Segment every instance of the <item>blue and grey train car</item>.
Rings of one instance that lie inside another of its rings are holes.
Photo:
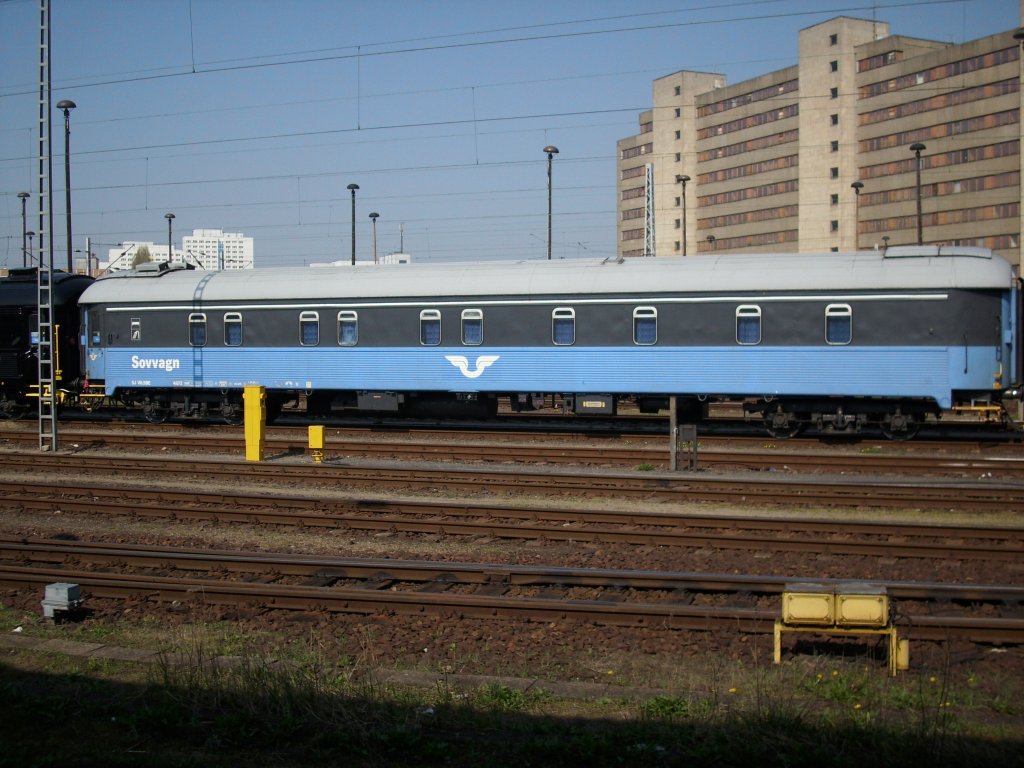
[[[9,418],[19,416],[28,410],[38,395],[38,276],[36,267],[10,270],[7,276],[0,279],[0,417]],[[77,301],[81,293],[93,282],[92,278],[82,275],[56,271],[52,274],[51,300],[54,329],[54,374],[57,385],[61,390],[77,390],[80,374],[80,362]]]
[[[743,398],[775,434],[787,434],[808,421],[844,428],[874,422],[895,433],[910,431],[926,416],[967,400],[995,401],[1020,381],[1021,286],[1006,261],[986,250],[931,246],[843,254],[706,256],[693,258],[375,266],[206,272],[156,266],[99,280],[82,297],[85,361],[90,380],[104,383],[106,393],[143,406],[150,418],[221,411],[230,418],[239,414],[243,385],[265,385],[272,406],[305,395],[311,410],[350,407],[379,410],[463,405],[492,412],[499,396],[509,398],[513,408],[527,409],[543,395],[563,395],[579,412],[611,410],[618,398],[633,398],[646,410],[663,406],[672,395],[694,409],[709,398]]]

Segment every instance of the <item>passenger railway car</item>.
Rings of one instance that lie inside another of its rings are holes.
[[[0,417],[10,418],[20,415],[29,409],[38,393],[38,277],[36,268],[12,269],[6,277],[0,279]],[[53,273],[51,295],[55,341],[54,374],[59,388],[69,391],[78,387],[81,372],[80,361],[77,299],[94,280],[90,277],[57,271]]]
[[[343,408],[387,411],[456,408],[491,414],[499,396],[507,396],[515,409],[529,410],[542,395],[562,394],[577,412],[611,413],[620,398],[634,398],[644,410],[658,409],[676,395],[692,416],[710,398],[743,399],[775,435],[789,434],[808,423],[847,429],[875,422],[894,435],[911,433],[925,416],[967,401],[994,402],[1021,380],[1021,286],[1007,261],[985,249],[925,246],[841,254],[708,256],[685,258],[424,265],[382,265],[205,272],[156,265],[98,280],[81,296],[84,363],[90,382],[101,382],[108,394],[142,406],[151,419],[218,412],[230,419],[240,416],[242,386],[265,385],[271,410],[303,394],[312,412]]]

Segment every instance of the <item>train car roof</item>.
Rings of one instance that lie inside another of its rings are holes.
[[[576,260],[346,266],[302,268],[274,268],[212,272],[149,266],[147,271],[118,272],[98,280],[83,295],[81,303],[204,303],[228,301],[361,300],[471,296],[535,297],[574,294],[617,295],[667,293],[815,291],[819,290],[1006,289],[1015,278],[1008,261],[986,249],[916,246],[850,253],[713,255],[594,261]]]
[[[6,277],[0,278],[0,306],[36,306],[38,301],[38,285],[37,268],[13,268]],[[52,278],[52,299],[58,306],[73,301],[95,280],[89,276],[54,270]]]

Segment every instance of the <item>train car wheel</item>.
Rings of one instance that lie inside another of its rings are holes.
[[[153,402],[146,402],[142,408],[143,414],[147,421],[151,423],[157,424],[165,422],[169,415],[169,409]]]
[[[12,400],[2,400],[0,403],[0,419],[9,420],[16,420],[21,418],[27,414],[29,410],[28,405],[20,404]]]
[[[227,402],[221,405],[221,416],[228,425],[236,426],[242,424],[244,420],[244,408],[241,404],[232,402]]]
[[[911,439],[916,436],[920,429],[921,422],[912,415],[902,414],[898,409],[896,412],[885,417],[880,425],[882,433],[887,439],[895,441],[903,441]]]
[[[787,439],[796,436],[803,429],[803,425],[793,414],[780,410],[774,412],[765,414],[764,423],[765,428],[769,435],[778,439]]]

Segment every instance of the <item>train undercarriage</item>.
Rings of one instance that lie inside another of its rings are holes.
[[[551,412],[584,416],[615,416],[621,413],[666,414],[672,402],[668,396],[621,396],[612,394],[480,393],[417,393],[378,391],[269,391],[266,403],[267,422],[272,424],[286,408],[315,418],[351,414],[421,418],[486,420],[503,411],[515,414]],[[987,395],[961,403],[949,411],[941,411],[933,401],[874,398],[775,398],[746,399],[681,396],[676,397],[676,420],[680,423],[699,424],[718,416],[712,406],[724,406],[742,414],[745,421],[758,421],[767,433],[778,440],[793,437],[808,429],[821,433],[855,435],[868,428],[880,430],[888,439],[903,440],[913,438],[924,424],[951,413],[972,415],[975,420],[1012,427],[1013,420],[999,401]],[[124,407],[137,410],[152,424],[167,421],[216,421],[240,425],[244,419],[243,391],[236,389],[208,390],[124,390],[109,398],[97,383],[82,382],[76,387],[62,388],[58,393],[58,407],[91,411],[106,407]],[[26,397],[0,391],[0,419],[18,419],[35,410],[39,392],[31,390]]]

